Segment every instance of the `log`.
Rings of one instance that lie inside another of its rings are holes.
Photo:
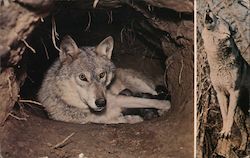
[[[3,71],[0,76],[0,101],[1,99],[0,106],[0,125],[3,125],[4,121],[6,120],[8,116],[10,111],[13,107],[18,98],[18,94],[20,90],[20,88],[15,76],[14,69],[12,68],[8,68]]]
[[[29,46],[26,40],[29,35],[31,34],[35,27],[39,24],[39,20],[47,15],[48,15],[50,6],[52,7],[53,1],[31,0],[18,0],[15,2],[11,2],[7,6],[6,2],[3,6],[0,6],[0,43],[0,71],[2,71],[0,75],[0,125],[4,125],[3,124],[17,100],[21,85],[26,77],[26,73],[22,72],[20,76],[17,76],[17,70],[14,69],[14,66],[20,61],[25,50]],[[35,8],[39,8],[34,11]]]

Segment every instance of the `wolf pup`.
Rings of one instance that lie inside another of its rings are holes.
[[[136,123],[144,120],[139,116],[133,115],[122,116],[122,110],[128,108],[155,108],[164,111],[170,110],[170,102],[165,100],[149,99],[122,95],[118,95],[123,89],[129,89],[134,92],[138,92],[156,94],[153,84],[144,77],[133,71],[128,69],[116,69],[114,65],[111,61],[111,57],[113,49],[113,37],[108,37],[95,47],[83,47],[79,48],[70,36],[67,36],[61,41],[59,58],[50,68],[45,76],[40,90],[38,93],[38,99],[48,112],[50,118],[62,121],[84,124],[89,122],[109,124],[126,123]]]
[[[215,16],[210,9],[207,9],[204,19],[205,24],[204,28],[202,32],[202,36],[204,43],[204,47],[207,54],[207,57],[210,69],[210,76],[212,84],[216,92],[220,108],[223,121],[223,126],[221,132],[220,131],[221,136],[227,137],[231,135],[231,130],[233,123],[234,116],[241,88],[247,88],[250,93],[250,67],[241,55],[239,50],[235,43],[231,33],[231,29],[228,23],[224,20],[219,17]]]

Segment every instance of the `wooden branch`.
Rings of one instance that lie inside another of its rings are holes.
[[[62,141],[58,143],[54,146],[52,147],[55,149],[61,148],[61,147],[65,146],[66,141],[70,139],[75,133],[74,132],[72,133],[68,136]]]
[[[18,94],[20,90],[20,88],[16,79],[13,68],[7,68],[9,69],[5,69],[0,75],[0,125],[3,125],[4,122],[8,116],[10,111],[13,107],[18,98]]]

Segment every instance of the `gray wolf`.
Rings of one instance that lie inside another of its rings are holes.
[[[78,47],[74,40],[69,36],[65,36],[61,42],[59,58],[49,69],[44,79],[38,94],[38,99],[48,112],[50,118],[66,122],[70,122],[84,124],[89,122],[96,123],[110,124],[125,123],[135,123],[143,121],[142,117],[135,115],[122,116],[122,110],[128,108],[155,108],[165,112],[171,107],[170,102],[165,100],[149,99],[130,96],[120,95],[119,94],[123,89],[128,89],[136,93],[137,92],[156,94],[156,93],[153,83],[147,80],[147,78],[134,71],[127,69],[116,69],[111,60],[114,42],[112,37],[108,37],[95,47]]]
[[[208,63],[210,68],[210,76],[212,84],[217,94],[217,97],[223,121],[223,125],[222,129],[220,133],[222,137],[229,137],[231,134],[231,130],[233,123],[234,117],[236,110],[241,89],[246,88],[250,91],[250,67],[241,55],[239,50],[232,36],[230,25],[226,21],[212,13],[211,9],[207,9],[205,14],[204,21],[204,28],[202,32],[202,36],[205,50],[207,54]],[[244,142],[247,141],[247,136],[244,136],[245,138]],[[245,146],[241,148],[245,148]]]

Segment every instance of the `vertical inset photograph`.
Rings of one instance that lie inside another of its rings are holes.
[[[190,0],[83,0],[50,0],[0,0],[0,55],[1,59],[0,88],[0,158],[161,158],[192,158],[194,154],[194,67],[194,2]]]
[[[250,22],[249,1],[245,0],[227,1],[214,0],[210,1],[197,0],[197,75],[196,79],[197,85],[197,112],[196,155],[198,158],[219,157],[231,158],[250,157],[250,143],[249,139],[250,125],[249,106],[250,108],[250,49],[249,45],[250,41]]]

